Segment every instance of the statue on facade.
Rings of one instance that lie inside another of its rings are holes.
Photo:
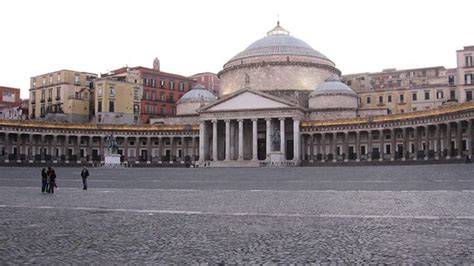
[[[274,133],[272,134],[272,138],[273,150],[277,151],[278,150],[280,149],[280,133],[279,129],[275,129]]]
[[[109,154],[117,154],[118,150],[118,146],[117,141],[113,134],[112,134],[108,136],[107,135],[106,141],[107,149],[108,147]]]

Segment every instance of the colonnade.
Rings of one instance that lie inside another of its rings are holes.
[[[324,131],[303,133],[302,152],[304,159],[311,162],[344,161],[359,161],[363,160],[370,161],[377,160],[381,161],[388,160],[423,160],[434,159],[434,160],[455,158],[459,159],[466,155],[473,155],[473,138],[473,119],[422,125],[377,128],[328,131]]]
[[[46,134],[1,132],[0,135],[0,161],[9,162],[62,162],[66,163],[87,162],[100,162],[104,161],[104,154],[107,149],[106,136],[102,135],[64,135]],[[117,135],[116,139],[118,146],[118,153],[122,155],[122,161],[132,163],[168,163],[190,161],[194,161],[198,160],[199,137],[195,136],[181,136],[177,135],[165,136],[123,136]]]

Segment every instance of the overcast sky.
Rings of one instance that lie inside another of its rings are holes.
[[[400,69],[435,66],[456,67],[455,51],[474,44],[474,0],[430,1],[400,0],[396,1],[341,0],[321,1],[285,1],[277,0],[265,1],[249,0],[227,1],[187,1],[179,0],[159,1],[131,0],[127,1],[97,0],[60,1],[44,0],[0,0],[0,85],[22,88],[21,98],[28,98],[29,77],[62,69],[100,73],[127,65],[151,67],[154,58],[159,57],[162,71],[188,76],[200,72],[208,71],[218,73],[226,61],[255,41],[265,36],[266,32],[275,26],[278,14],[282,26],[290,31],[291,35],[302,40],[334,61],[343,74],[380,71],[385,68],[396,68]]]

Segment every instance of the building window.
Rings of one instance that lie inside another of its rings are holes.
[[[75,85],[80,84],[80,74],[75,74],[74,83],[77,84]]]
[[[450,98],[451,100],[455,100],[456,99],[456,95],[455,90],[451,90],[450,93]]]
[[[53,82],[53,75],[50,75],[49,78],[49,83],[52,84]]]
[[[110,97],[114,97],[115,95],[115,91],[114,87],[111,86],[109,89],[109,95]]]
[[[443,99],[444,98],[443,91],[437,91],[436,95],[437,99]]]
[[[102,87],[99,87],[97,90],[98,94],[97,92],[98,96],[98,97],[102,97],[103,91]]]
[[[169,96],[169,101],[170,103],[174,103],[173,95],[171,93]]]
[[[109,112],[114,112],[115,110],[114,105],[114,101],[109,101]]]
[[[58,73],[57,76],[57,81],[58,83],[61,82],[61,73]]]
[[[429,100],[430,98],[430,92],[429,91],[425,91],[424,94],[424,98],[425,100]]]
[[[46,83],[46,78],[44,77],[42,77],[42,85],[44,86]]]
[[[179,91],[184,91],[184,83],[180,82],[179,85]]]
[[[465,57],[465,65],[466,67],[470,67],[473,66],[472,57],[472,55],[469,55]]]
[[[370,104],[371,102],[371,97],[367,97],[366,100],[367,104]]]
[[[40,111],[40,116],[43,117],[44,117],[45,113],[45,106],[41,106]]]
[[[472,101],[473,99],[473,91],[466,91],[466,101]]]
[[[417,101],[417,93],[415,92],[413,93],[412,94],[412,101]]]
[[[98,102],[97,111],[98,113],[102,112],[102,100],[99,100]]]
[[[169,85],[170,88],[168,89],[173,90],[174,90],[174,81],[170,81],[169,84]]]
[[[474,84],[474,74],[465,74],[465,84]]]
[[[400,87],[402,86],[402,80],[397,80],[397,84],[399,88]]]
[[[160,80],[160,88],[164,88],[165,84],[165,81],[161,79]]]
[[[61,87],[57,87],[56,90],[56,100],[60,100]]]
[[[392,97],[393,96],[389,95],[387,97],[387,102],[391,103],[392,101]]]
[[[161,115],[166,115],[166,108],[167,107],[163,106],[161,108]]]
[[[163,101],[161,102],[165,101],[165,96],[164,92],[161,92],[160,95],[160,101]]]
[[[134,88],[134,100],[139,100],[139,88]]]
[[[41,93],[41,100],[44,101],[45,99],[45,90],[42,90]]]
[[[348,86],[351,86],[351,80],[348,80],[347,83]]]
[[[379,96],[379,104],[382,104],[383,102],[383,96]]]
[[[455,85],[455,77],[452,75],[451,74],[448,78],[448,85],[452,86]]]
[[[399,96],[399,101],[400,103],[404,103],[404,96],[405,95],[401,94]]]

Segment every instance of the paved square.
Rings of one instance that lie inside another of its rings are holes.
[[[445,165],[294,168],[272,169],[144,169],[90,169],[89,190],[83,192],[79,168],[57,168],[59,187],[54,195],[40,194],[40,168],[0,168],[0,264],[38,263],[42,264],[89,263],[320,263],[474,263],[474,165]]]

